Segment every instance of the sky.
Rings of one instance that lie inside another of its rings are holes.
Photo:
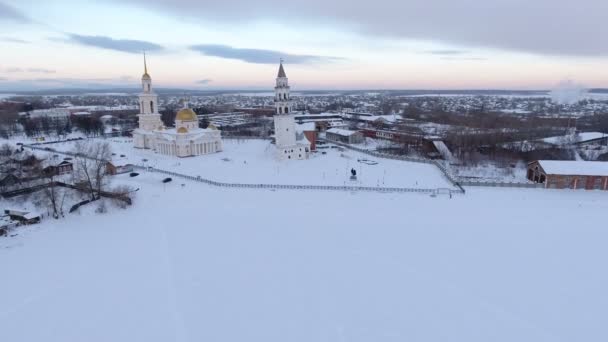
[[[565,1],[561,0],[382,0],[360,2],[349,0],[309,0],[305,1],[249,0],[0,0],[0,91],[63,88],[138,87],[143,69],[143,50],[147,55],[149,71],[156,87],[210,90],[227,89],[272,90],[280,58],[284,59],[292,88],[300,90],[395,89],[549,89],[567,79],[590,88],[608,88],[608,19],[608,0]]]

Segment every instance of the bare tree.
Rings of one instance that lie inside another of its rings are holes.
[[[126,200],[130,199],[132,203],[136,193],[139,190],[127,185],[120,185],[116,187],[111,191],[117,196],[112,198],[113,204],[122,209],[124,209],[128,206],[128,202]]]
[[[0,157],[5,160],[6,159],[10,158],[14,152],[14,148],[9,144],[8,143],[4,143],[1,147],[0,145]]]
[[[75,165],[76,167],[75,174],[77,182],[83,186],[85,190],[90,194],[91,200],[96,200],[106,184],[107,174],[107,165],[111,158],[111,153],[110,144],[103,142],[81,142],[76,143],[75,152]]]
[[[55,173],[47,173],[45,176],[48,182],[48,186],[43,190],[43,194],[45,199],[48,203],[48,205],[52,211],[52,216],[56,219],[64,215],[63,210],[63,205],[65,201],[66,191],[62,188],[58,186],[55,180]]]

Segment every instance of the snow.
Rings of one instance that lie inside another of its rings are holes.
[[[456,160],[451,152],[447,146],[443,141],[438,140],[434,140],[433,143],[435,147],[439,152],[444,159],[451,162]]]
[[[346,137],[348,137],[357,133],[359,132],[350,130],[335,128],[331,128],[326,131],[326,133],[331,133]]]
[[[305,122],[303,123],[296,123],[296,131],[299,133],[306,131],[315,131],[316,129],[316,127],[315,122]]]
[[[571,175],[594,176],[608,176],[608,162],[596,161],[570,161],[548,160],[540,160],[539,163],[546,174],[553,175]]]
[[[584,142],[604,138],[608,135],[606,133],[598,132],[580,132],[573,136],[558,136],[542,139],[543,142],[551,144],[561,144],[565,139],[572,142]],[[572,137],[571,140],[567,138]]]
[[[1,280],[0,289],[0,330],[5,341],[129,341],[235,341],[270,342],[347,341],[358,342],[381,341],[496,341],[607,341],[605,321],[608,316],[608,276],[605,270],[607,230],[604,225],[608,193],[596,191],[501,189],[470,189],[465,196],[431,198],[425,195],[294,191],[266,191],[222,189],[189,182],[183,187],[177,182],[162,185],[162,176],[143,172],[139,177],[117,176],[114,180],[141,188],[133,206],[125,210],[112,209],[103,215],[85,212],[18,230],[18,237],[0,238]]]
[[[143,165],[223,182],[259,184],[316,185],[348,185],[423,188],[429,189],[444,188],[454,188],[434,165],[391,160],[379,160],[379,165],[367,165],[356,160],[370,157],[365,154],[341,148],[329,148],[321,150],[327,154],[313,153],[308,161],[277,161],[275,157],[275,146],[266,140],[242,140],[224,139],[224,151],[214,154],[188,158],[179,158],[161,155],[149,150],[141,150],[133,148],[132,139],[120,138],[98,139],[109,142],[116,156],[113,160],[120,164]],[[73,151],[75,142],[47,145],[59,151]],[[357,182],[350,181],[351,169],[357,170]],[[118,157],[125,154],[124,158]]]
[[[515,183],[527,183],[527,164],[520,162],[514,165],[503,165],[493,162],[488,161],[479,164],[466,166],[462,165],[445,163],[444,164],[452,175],[456,177],[461,181],[490,182]]]

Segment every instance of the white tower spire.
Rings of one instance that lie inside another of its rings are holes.
[[[308,158],[309,150],[309,145],[302,143],[298,143],[296,137],[295,120],[292,109],[290,94],[290,88],[287,76],[285,72],[282,59],[281,58],[279,69],[276,80],[275,91],[275,114],[274,118],[275,140],[278,159],[304,159]]]
[[[144,73],[141,78],[142,86],[142,93],[140,93],[139,98],[140,114],[138,115],[139,123],[139,127],[134,135],[134,139],[135,147],[142,148],[154,148],[152,138],[151,140],[153,130],[163,129],[164,126],[160,117],[161,117],[158,111],[158,95],[152,91],[152,79],[148,73],[146,56],[144,51]]]
[[[276,79],[275,94],[275,107],[276,111],[275,114],[291,114],[291,108],[290,89],[288,81],[283,65],[283,59],[281,59],[280,64],[279,71]]]
[[[147,69],[146,55],[144,51],[143,55],[144,59],[144,73],[142,76],[142,87],[143,93],[152,93],[152,81]]]

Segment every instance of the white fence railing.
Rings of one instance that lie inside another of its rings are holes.
[[[203,183],[214,186],[230,188],[268,189],[273,190],[285,189],[292,190],[313,190],[336,191],[350,191],[373,192],[390,193],[388,192],[399,193],[418,193],[434,195],[443,194],[451,195],[456,194],[464,194],[464,191],[445,188],[412,188],[390,187],[376,187],[354,186],[309,185],[270,184],[256,184],[236,183],[220,182],[207,179],[197,176],[192,176],[170,171],[150,167],[136,166],[137,169],[152,172],[160,173],[169,176],[177,177],[189,180]]]
[[[543,188],[542,184],[527,183],[458,181],[448,171],[443,164],[436,160],[423,158],[394,155],[373,151],[366,150],[345,144],[324,139],[318,139],[320,140],[375,157],[389,159],[428,164],[436,166],[447,180],[458,189],[454,190],[445,188],[417,188],[383,187],[347,186],[305,185],[258,184],[227,183],[173,172],[154,168],[139,166],[134,166],[138,169],[161,173],[220,187],[268,189],[316,190],[340,191],[394,192],[407,193],[416,193],[435,194],[448,192],[450,195],[455,194],[465,194],[465,190],[463,186],[488,187],[532,188]],[[66,152],[46,147],[46,148],[30,145],[22,145],[28,148],[72,156],[77,156],[72,152]]]
[[[202,183],[214,186],[229,188],[269,189],[272,190],[286,189],[295,190],[314,190],[337,191],[351,191],[392,193],[418,193],[434,195],[441,194],[446,194],[450,196],[453,194],[465,194],[464,189],[460,188],[456,190],[445,188],[412,188],[388,187],[343,186],[319,185],[297,185],[275,184],[254,184],[238,183],[220,182],[198,176],[193,176],[155,168],[135,165],[135,169],[159,173]],[[77,155],[72,152],[66,152],[53,149],[29,145],[22,146],[33,149],[67,155],[76,157]]]
[[[544,188],[544,184],[531,183],[513,182],[494,182],[488,181],[490,182],[478,181],[479,182],[473,181],[464,181],[459,183],[463,186],[478,187],[498,187],[521,188],[529,188],[531,189]]]

